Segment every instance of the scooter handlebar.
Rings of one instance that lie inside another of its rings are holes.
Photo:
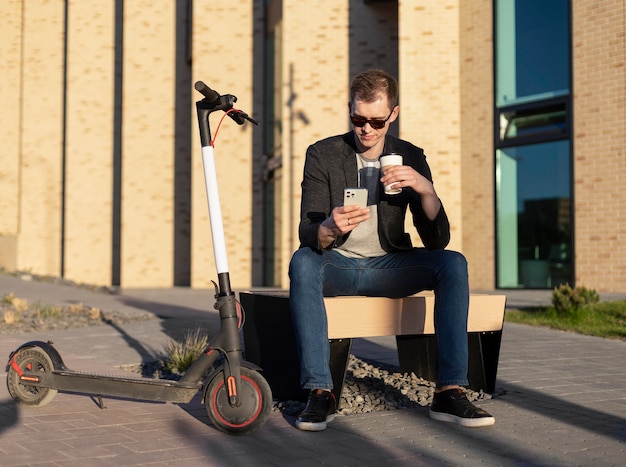
[[[215,101],[220,98],[220,94],[212,89],[203,82],[198,80],[194,85],[195,89],[211,101]]]

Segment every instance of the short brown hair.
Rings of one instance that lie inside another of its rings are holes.
[[[351,103],[357,98],[366,102],[372,102],[376,100],[380,92],[387,96],[391,110],[397,105],[398,99],[398,82],[389,74],[382,70],[376,69],[372,69],[360,73],[353,78],[350,87],[350,101]]]

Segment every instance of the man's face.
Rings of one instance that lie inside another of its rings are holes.
[[[353,130],[356,136],[357,148],[359,152],[366,153],[369,149],[373,152],[379,152],[383,150],[384,144],[384,139],[392,122],[396,120],[399,111],[398,106],[391,109],[387,96],[381,93],[375,101],[367,102],[355,98],[350,105],[350,115],[361,122],[355,122],[353,117]],[[364,120],[376,120],[382,124],[385,120],[383,127],[378,129],[373,126],[379,126],[368,121],[363,124]]]

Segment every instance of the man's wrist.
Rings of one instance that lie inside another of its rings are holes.
[[[318,229],[318,240],[321,247],[325,249],[332,245],[336,240],[336,236],[333,234],[331,229],[327,227],[322,223]]]

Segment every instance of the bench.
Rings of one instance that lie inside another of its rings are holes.
[[[325,298],[331,354],[330,365],[336,399],[340,400],[352,339],[382,336],[396,336],[399,364],[402,372],[411,373],[430,381],[435,381],[436,350],[433,319],[434,311],[434,295],[430,293],[422,293],[399,299],[355,296]],[[291,318],[287,291],[265,290],[259,291],[239,292],[239,299],[245,311],[246,320],[243,330],[246,360],[259,365],[276,399],[306,401],[308,392],[300,389],[299,376],[300,370]],[[471,294],[468,321],[469,365],[468,377],[470,389],[494,393],[502,332],[506,297],[501,295]]]

